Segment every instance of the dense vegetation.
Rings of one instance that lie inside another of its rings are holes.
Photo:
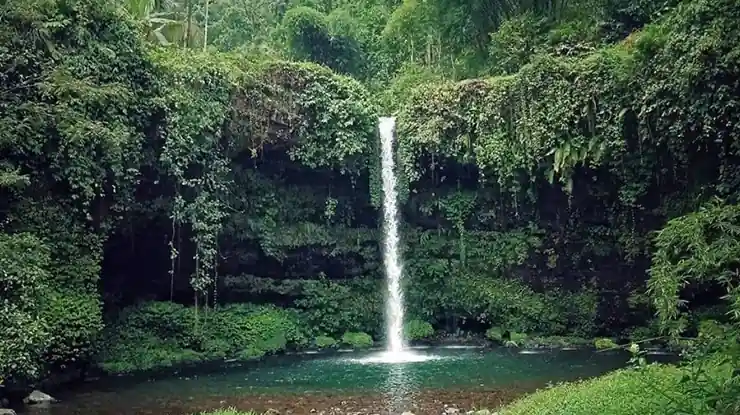
[[[528,409],[527,405],[554,407],[564,393],[588,409],[615,383],[626,389],[654,375],[692,406],[656,393],[632,400],[663,414],[673,408],[705,414],[738,411],[738,374],[725,369],[738,366],[740,213],[740,7],[732,0],[575,0],[503,2],[441,0],[285,1],[201,1],[7,0],[0,9],[0,384],[21,385],[55,372],[95,364],[115,373],[225,357],[252,358],[297,347],[368,346],[383,339],[379,207],[381,193],[375,124],[379,114],[398,116],[398,161],[402,182],[404,251],[410,339],[428,339],[436,333],[484,334],[497,341],[564,342],[573,337],[637,341],[657,338],[691,352],[687,368],[643,368],[545,392],[511,408],[510,413],[563,413]]]

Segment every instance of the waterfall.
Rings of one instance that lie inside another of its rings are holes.
[[[387,282],[386,317],[387,352],[392,353],[402,353],[404,349],[404,335],[403,331],[404,319],[404,308],[403,289],[401,285],[403,269],[399,255],[399,219],[397,189],[397,180],[395,172],[394,149],[395,117],[380,117],[379,122],[379,131],[381,142],[381,161],[382,171],[384,244],[383,249],[385,271]]]
[[[357,359],[350,359],[350,361],[365,364],[405,364],[439,359],[437,355],[415,353],[412,349],[406,347],[404,339],[404,300],[402,284],[403,270],[399,253],[399,215],[393,144],[395,137],[395,117],[380,117],[378,126],[381,143],[381,154],[383,205],[383,225],[384,237],[383,246],[384,266],[387,284],[386,301],[386,328],[387,346],[384,352]],[[399,367],[394,370],[393,378],[403,378],[403,367]],[[399,394],[401,390],[395,390],[393,394]]]

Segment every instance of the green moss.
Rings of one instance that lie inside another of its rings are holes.
[[[529,336],[525,333],[517,332],[510,332],[510,340],[518,345],[522,345],[524,342],[528,337]]]
[[[584,347],[589,346],[593,343],[588,339],[571,336],[530,336],[524,342],[524,346],[529,347],[545,347],[554,348],[577,347]]]
[[[361,332],[346,332],[342,337],[341,342],[342,344],[353,348],[360,349],[372,347],[374,343],[372,338],[369,334]]]
[[[499,327],[492,327],[487,330],[485,334],[488,339],[497,342],[502,342],[503,340],[503,332],[501,328]]]
[[[619,347],[614,341],[613,339],[607,338],[599,338],[594,340],[594,345],[597,349],[602,350],[607,349],[611,349]]]

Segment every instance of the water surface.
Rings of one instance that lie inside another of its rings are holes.
[[[403,364],[357,363],[372,352],[277,356],[246,364],[223,364],[145,377],[139,376],[107,378],[56,394],[63,401],[49,408],[29,410],[30,414],[72,415],[91,414],[112,415],[167,414],[180,415],[232,405],[240,409],[276,410],[282,413],[305,414],[323,412],[327,414],[376,414],[410,410],[418,414],[429,413],[440,414],[446,404],[464,408],[497,406],[518,396],[551,383],[595,376],[626,365],[628,355],[616,353],[606,354],[587,351],[555,351],[525,355],[516,349],[431,348],[416,351],[435,355],[439,359]]]

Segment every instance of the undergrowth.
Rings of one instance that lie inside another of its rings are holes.
[[[639,369],[634,368],[619,370],[604,376],[584,381],[560,384],[525,397],[504,408],[499,414],[504,415],[587,415],[598,414],[623,415],[709,414],[702,396],[695,393],[688,393],[691,385],[686,381],[691,369],[667,365],[652,364]],[[713,382],[724,382],[730,377],[731,369],[725,366],[714,366],[709,373]]]

